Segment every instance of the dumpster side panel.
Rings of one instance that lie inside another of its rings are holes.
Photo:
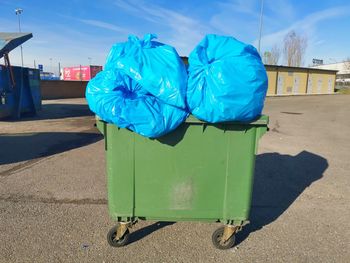
[[[5,66],[0,65],[0,118],[11,116],[15,103],[14,91],[10,88],[10,85],[8,77],[8,71],[6,67],[5,69]]]
[[[108,197],[109,211],[111,216],[115,221],[119,218],[134,217],[134,134],[125,129],[119,129],[113,125],[103,124],[106,125],[105,134],[107,158],[108,192]]]
[[[7,117],[15,114],[18,109],[22,113],[35,113],[36,111],[41,109],[41,100],[40,83],[39,70],[26,68],[16,67],[12,67],[16,85],[14,89],[10,88],[10,83],[8,74],[8,70],[1,66],[0,75],[0,95],[5,98],[0,103],[0,117]],[[21,78],[23,73],[23,79]],[[21,85],[23,80],[23,86]]]
[[[41,110],[42,103],[42,99],[40,85],[40,71],[36,69],[29,69],[28,72],[29,89],[30,89],[32,100],[33,98],[34,106],[35,110],[37,111]]]
[[[16,86],[18,87],[19,90],[22,87],[22,94],[20,112],[23,113],[31,113],[35,110],[34,107],[30,89],[29,85],[28,72],[28,68],[23,68],[18,67],[15,72],[17,73],[17,80],[21,85],[20,81],[21,83],[22,73],[23,75],[23,86]],[[23,74],[22,72],[23,69]]]
[[[251,203],[252,191],[254,176],[255,151],[256,135],[256,127],[242,126],[231,126],[227,139],[227,159],[226,163],[227,167],[225,176],[227,176],[223,187],[225,192],[223,212],[223,221],[246,221],[249,217]]]
[[[35,113],[41,109],[41,100],[40,79],[40,75],[39,70],[35,69],[25,68],[23,68],[23,83],[21,111],[22,113],[26,112]],[[21,76],[21,68],[18,68],[19,79]]]

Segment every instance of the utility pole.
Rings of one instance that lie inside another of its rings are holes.
[[[50,72],[53,73],[52,60],[52,58],[49,58],[50,62]]]
[[[258,49],[259,54],[260,54],[261,40],[262,30],[263,16],[264,0],[261,0],[261,5],[260,16],[259,31]]]

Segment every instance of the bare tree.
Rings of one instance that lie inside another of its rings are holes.
[[[271,51],[265,51],[263,56],[263,60],[264,64],[273,65],[277,65],[280,57],[280,48],[276,45],[272,47]]]
[[[348,57],[344,62],[345,66],[344,66],[346,70],[350,70],[350,57]]]
[[[274,45],[271,50],[271,64],[273,65],[277,65],[279,61],[280,57],[280,48],[276,45]]]
[[[267,51],[265,51],[263,55],[263,63],[266,64],[270,65],[271,59],[271,52]]]
[[[291,30],[293,31],[288,32],[284,39],[284,46],[283,51],[285,62],[287,66],[294,66],[298,67],[302,65],[303,65],[303,61],[307,45],[307,39],[308,38],[297,35],[295,31]]]

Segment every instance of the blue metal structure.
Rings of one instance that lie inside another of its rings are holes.
[[[4,57],[5,65],[0,65],[0,118],[9,117],[20,118],[22,113],[36,114],[41,108],[40,74],[39,70],[35,69],[13,66],[11,66],[9,58],[9,52],[19,46],[32,37],[32,33],[0,33],[0,58]]]

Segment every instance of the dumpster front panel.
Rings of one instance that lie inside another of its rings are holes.
[[[232,124],[220,124],[216,125],[199,123],[184,123],[173,132],[158,139],[148,139],[124,129],[120,129],[113,125],[107,124],[105,135],[107,151],[108,181],[109,203],[110,213],[114,219],[127,216],[147,219],[175,221],[186,220],[221,221],[246,221],[249,216],[251,202],[256,144],[260,136],[257,130],[262,127],[252,125]]]
[[[244,220],[248,218],[250,205],[253,173],[254,166],[255,128],[248,128],[240,126],[221,126],[184,124],[172,134],[167,135],[159,140],[148,140],[136,135],[135,160],[135,170],[136,174],[135,187],[135,206],[137,215],[153,218],[158,218],[162,216],[166,218],[206,220]],[[175,145],[174,138],[183,138]]]
[[[226,156],[221,154],[215,154],[215,152],[225,152],[226,146],[223,134],[216,129],[208,129],[204,131],[207,136],[203,136],[203,125],[190,125],[185,123],[175,131],[157,140],[148,140],[142,137],[137,137],[136,142],[136,154],[135,158],[136,162],[136,213],[146,217],[157,218],[161,216],[168,218],[175,218],[179,220],[182,218],[195,218],[199,219],[218,218],[222,209],[223,191],[220,186],[223,186],[225,182],[223,175],[225,171]]]

